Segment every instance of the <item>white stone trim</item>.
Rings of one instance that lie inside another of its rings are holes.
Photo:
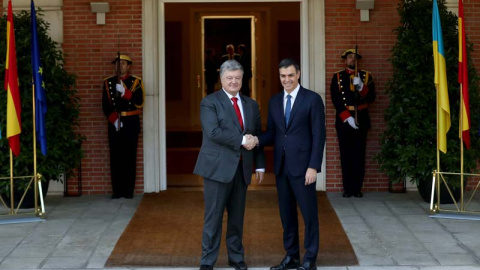
[[[325,47],[325,9],[324,0],[310,0],[308,3],[308,24],[309,26],[308,31],[310,39],[308,42],[309,57],[308,62],[310,74],[309,75],[310,80],[306,79],[305,81],[309,81],[311,89],[319,93],[323,100],[326,109],[327,104],[325,87],[326,83],[325,70],[326,70]],[[317,190],[326,191],[326,148],[325,146],[321,172],[317,177]]]
[[[63,35],[63,13],[62,9],[63,5],[63,0],[36,0],[34,1],[37,11],[39,7],[42,9],[42,18],[47,22],[48,22],[50,27],[48,31],[49,36],[56,42],[60,44],[60,48],[63,43],[64,38]],[[30,12],[31,6],[31,0],[16,0],[12,2],[12,9],[14,12],[24,10]],[[3,0],[3,13],[6,14],[8,7],[8,0]]]
[[[179,3],[226,2],[222,0],[212,0],[208,1],[198,0],[142,0],[143,38],[142,42],[143,60],[143,75],[146,91],[146,103],[144,107],[144,133],[144,192],[157,192],[167,188],[166,168],[166,133],[165,104],[165,59],[159,56],[165,55],[165,49],[163,41],[164,31],[164,3],[171,2]],[[324,0],[230,0],[230,2],[300,2],[301,8],[301,34],[302,84],[307,87],[320,93],[326,104],[325,95],[325,34],[324,25],[325,19]],[[326,185],[325,158],[317,182],[317,190],[325,190]]]
[[[40,6],[45,10],[48,8],[52,8],[56,9],[63,6],[63,0],[34,0],[35,5],[36,7]],[[30,8],[31,0],[12,0],[12,8],[14,9],[18,7],[26,7]],[[4,8],[8,7],[8,0],[3,0],[3,6]]]

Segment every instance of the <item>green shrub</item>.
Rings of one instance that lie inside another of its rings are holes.
[[[408,178],[415,182],[431,179],[433,170],[437,168],[436,141],[436,90],[433,82],[434,76],[434,70],[432,40],[432,0],[406,0],[399,2],[398,11],[401,18],[400,25],[393,31],[397,36],[397,40],[392,50],[390,61],[393,67],[393,74],[387,85],[387,92],[390,98],[390,102],[385,114],[387,128],[381,139],[381,150],[376,158],[381,168],[388,176],[392,183],[401,182]],[[458,43],[457,16],[447,10],[443,0],[439,0],[438,4],[442,27],[446,63],[450,105],[451,127],[447,136],[447,154],[440,153],[441,164],[440,169],[445,172],[460,172],[459,110],[460,98],[458,79]],[[465,172],[474,172],[477,166],[476,160],[480,153],[480,145],[478,133],[480,110],[480,104],[476,71],[469,56],[469,63],[471,131],[471,149],[464,151],[464,164]],[[468,51],[472,51],[473,45],[467,41]],[[454,181],[453,186],[458,185],[458,181]]]
[[[63,70],[63,57],[57,43],[50,38],[47,33],[49,26],[37,12],[37,22],[41,61],[43,66],[43,77],[45,85],[47,100],[46,127],[47,133],[47,156],[42,156],[37,140],[37,170],[46,180],[60,180],[61,174],[65,173],[66,179],[72,176],[73,171],[79,164],[83,155],[81,148],[81,143],[84,138],[73,129],[78,126],[79,108],[79,100],[76,96],[75,77]],[[32,91],[31,50],[30,16],[29,12],[23,11],[14,15],[15,36],[18,71],[22,110],[21,118],[22,122],[22,132],[20,136],[21,144],[21,151],[19,156],[14,158],[14,176],[20,176],[33,175],[33,146]],[[0,118],[2,137],[0,141],[0,177],[10,176],[9,145],[6,136],[6,97],[7,91],[0,90]],[[3,60],[6,53],[6,15],[0,21],[0,54]],[[0,187],[3,191],[8,190],[7,181],[0,181]],[[0,72],[5,70],[5,62],[0,62]],[[0,80],[0,85],[4,86],[3,73]]]

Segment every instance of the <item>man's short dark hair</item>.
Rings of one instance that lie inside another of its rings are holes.
[[[300,71],[300,69],[299,65],[294,59],[290,58],[286,58],[282,60],[281,60],[278,67],[279,69],[284,68],[286,68],[290,66],[294,66],[296,72]]]

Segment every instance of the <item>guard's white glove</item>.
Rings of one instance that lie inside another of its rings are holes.
[[[119,124],[121,129],[123,126],[123,124],[118,118],[114,123],[115,128],[118,130],[118,129]]]
[[[123,97],[125,93],[125,87],[121,84],[116,84],[116,91],[120,93],[121,93],[121,97]]]
[[[355,119],[351,116],[349,117],[344,121],[348,122],[349,125],[354,129],[358,129],[358,127],[355,123]]]
[[[358,73],[358,77],[354,77],[353,79],[353,83],[356,87],[358,91],[362,91],[364,84],[361,78],[360,77],[360,73]]]

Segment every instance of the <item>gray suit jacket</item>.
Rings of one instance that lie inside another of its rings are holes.
[[[242,132],[241,128],[231,101],[222,89],[207,96],[202,100],[200,108],[200,117],[203,135],[202,144],[195,168],[194,173],[208,179],[225,183],[232,181],[241,157],[243,162],[243,172],[246,184],[250,184],[252,175],[254,168],[265,168],[265,158],[263,148],[255,148],[249,151],[244,148],[241,144],[242,140],[244,134],[261,135],[261,121],[259,107],[256,101],[248,97],[241,95],[241,99],[243,108],[244,124],[245,130]]]

